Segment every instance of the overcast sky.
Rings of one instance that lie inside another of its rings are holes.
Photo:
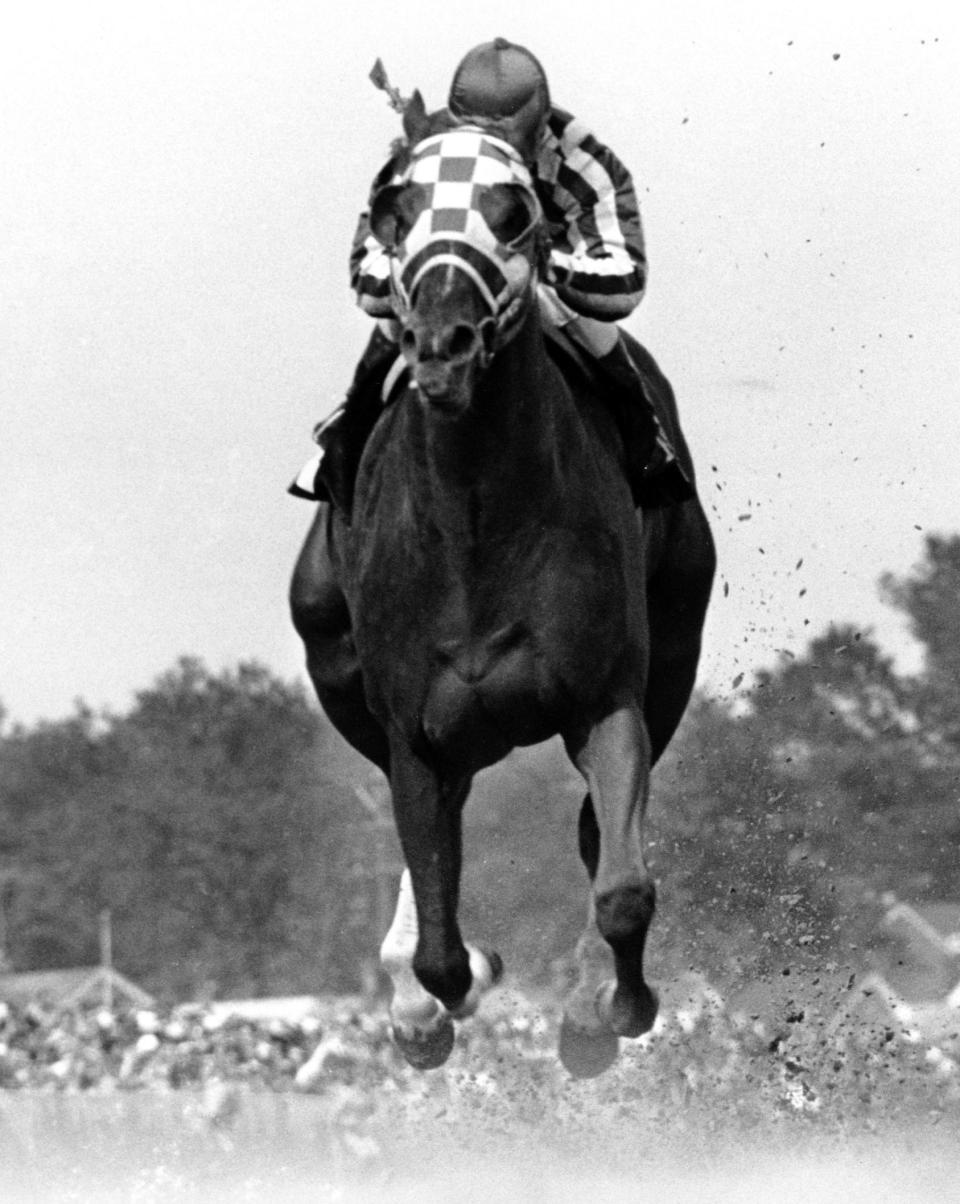
[[[881,572],[909,572],[929,531],[960,531],[960,338],[960,23],[955,2],[790,4],[484,3],[463,18],[451,3],[192,2],[187,4],[15,4],[5,14],[0,56],[0,698],[14,720],[62,717],[80,696],[95,708],[123,709],[182,653],[200,656],[215,670],[253,656],[287,678],[300,675],[301,653],[285,611],[288,575],[312,511],[284,490],[310,451],[311,423],[341,395],[369,328],[347,289],[346,257],[356,215],[398,123],[366,76],[378,54],[404,92],[420,85],[430,105],[443,104],[452,67],[469,46],[498,34],[529,44],[546,64],[555,100],[587,121],[634,171],[652,267],[648,296],[629,323],[674,381],[720,547],[721,582],[708,626],[703,683],[727,693],[734,678],[803,646],[834,617],[871,627],[890,650],[905,647],[899,620],[876,595]]]

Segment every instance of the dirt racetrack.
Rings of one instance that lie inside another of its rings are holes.
[[[720,1114],[712,1132],[663,1119],[658,1125],[639,1127],[620,1107],[589,1104],[591,1132],[560,1142],[550,1111],[515,1135],[485,1129],[483,1114],[436,1118],[412,1128],[367,1129],[363,1135],[330,1125],[329,1110],[319,1098],[280,1098],[248,1097],[230,1134],[194,1129],[180,1099],[140,1097],[113,1100],[106,1110],[102,1100],[30,1102],[45,1144],[11,1159],[7,1150],[0,1179],[3,1200],[29,1203],[51,1201],[147,1201],[236,1202],[241,1201],[430,1204],[456,1200],[471,1204],[536,1204],[588,1200],[667,1204],[741,1204],[782,1199],[794,1204],[923,1204],[960,1199],[960,1157],[956,1124],[948,1131],[920,1123],[906,1132],[882,1128],[832,1139],[771,1117],[770,1125],[740,1129],[734,1116]]]
[[[685,1009],[673,1007],[654,1036],[625,1044],[616,1068],[594,1081],[573,1081],[555,1060],[556,1017],[525,1000],[506,998],[461,1028],[448,1066],[425,1074],[412,1071],[396,1056],[382,1016],[332,1011],[325,1024],[326,1056],[311,1083],[265,1085],[210,1064],[204,1082],[176,1090],[161,1079],[87,1089],[33,1089],[0,1091],[0,1199],[14,1201],[254,1201],[487,1202],[618,1201],[694,1202],[765,1201],[917,1204],[960,1199],[960,1095],[952,1031],[937,1045],[895,1025],[822,1014],[794,998],[790,1014],[759,1019],[736,1016],[704,999]]]

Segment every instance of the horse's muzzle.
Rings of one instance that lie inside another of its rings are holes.
[[[413,380],[420,393],[432,401],[449,397],[454,390],[455,377],[459,375],[449,361],[429,360],[416,362],[413,367]]]
[[[413,380],[420,393],[433,403],[449,400],[451,408],[459,408],[459,396],[469,393],[468,381],[472,373],[485,368],[492,353],[492,342],[495,335],[495,323],[487,319],[476,326],[463,321],[436,329],[409,324],[401,335],[401,349],[410,367]]]

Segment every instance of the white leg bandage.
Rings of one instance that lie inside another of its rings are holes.
[[[418,925],[411,877],[408,869],[404,869],[400,882],[397,904],[393,921],[381,945],[380,956],[382,966],[391,979],[394,987],[394,994],[390,1010],[394,1025],[405,1029],[410,1027],[422,1029],[438,1021],[441,1011],[440,1003],[424,989],[415,976],[412,965],[418,938]]]

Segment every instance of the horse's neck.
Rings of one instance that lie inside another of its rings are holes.
[[[451,514],[464,507],[494,524],[499,517],[513,524],[538,504],[549,504],[550,493],[558,487],[556,446],[562,428],[565,387],[546,352],[535,310],[510,342],[497,353],[480,382],[470,411],[454,421],[430,423],[426,439],[427,467],[433,491]]]

